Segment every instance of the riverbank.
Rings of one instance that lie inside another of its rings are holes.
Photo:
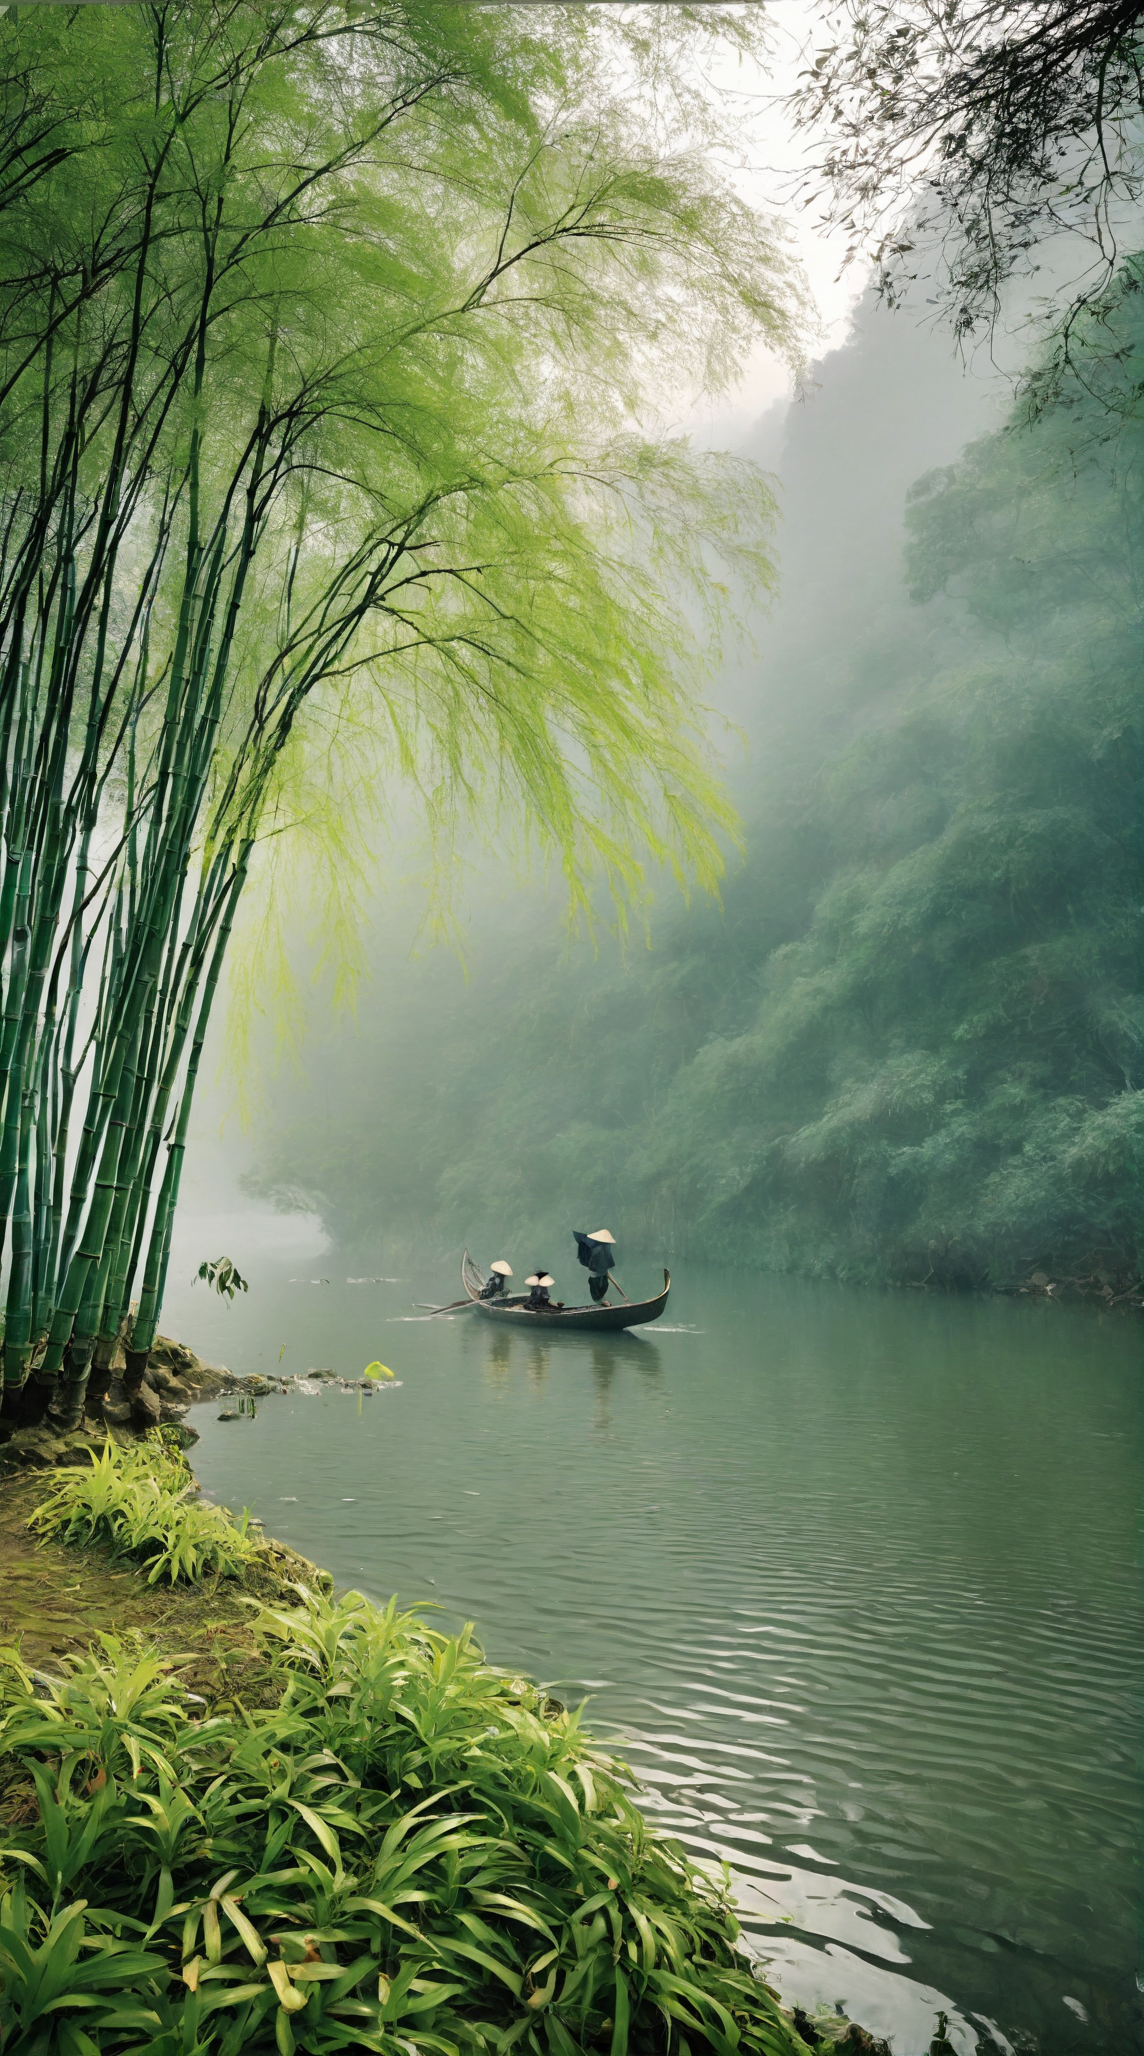
[[[23,1470],[39,1471],[85,1462],[107,1442],[125,1443],[162,1426],[175,1430],[174,1438],[184,1449],[198,1441],[198,1431],[185,1422],[191,1407],[227,1397],[239,1398],[239,1409],[221,1412],[219,1419],[235,1419],[255,1412],[258,1401],[268,1396],[313,1395],[325,1385],[372,1395],[380,1388],[367,1379],[347,1380],[326,1367],[275,1377],[252,1372],[237,1375],[226,1366],[205,1361],[186,1345],[161,1336],[157,1338],[141,1385],[129,1390],[124,1383],[124,1356],[121,1348],[114,1359],[107,1395],[89,1404],[78,1428],[62,1429],[48,1416],[34,1425],[21,1427],[0,1442],[0,1477]]]
[[[329,1581],[303,1556],[268,1538],[242,1578],[192,1585],[149,1585],[137,1565],[115,1560],[104,1546],[78,1548],[37,1536],[28,1523],[49,1489],[42,1470],[13,1471],[0,1482],[0,1560],[5,1568],[0,1599],[0,1644],[19,1645],[24,1662],[50,1672],[60,1660],[84,1657],[104,1635],[139,1639],[166,1662],[179,1661],[179,1674],[187,1688],[218,1702],[257,1700],[264,1666],[252,1625],[251,1601],[267,1605],[296,1604],[296,1582],[305,1579],[319,1587]]]
[[[184,1344],[159,1335],[153,1346],[141,1386],[129,1391],[124,1383],[125,1362],[122,1346],[115,1352],[106,1396],[90,1400],[78,1428],[62,1430],[48,1416],[33,1425],[20,1427],[0,1440],[0,1478],[23,1469],[38,1471],[85,1461],[109,1439],[116,1442],[167,1424],[181,1427],[190,1406],[251,1389],[251,1381],[235,1375],[227,1366],[207,1362]],[[181,1430],[188,1444],[198,1439],[195,1430]],[[269,1380],[254,1378],[254,1387],[269,1390]]]
[[[456,1639],[351,1593],[333,1598],[328,1577],[274,1541],[259,1541],[239,1578],[160,1588],[102,1548],[35,1539],[30,1524],[48,1481],[27,1475],[6,1480],[0,1516],[5,1571],[2,1669],[3,1751],[0,1828],[20,1826],[0,1865],[25,1877],[27,1951],[50,1953],[68,1921],[85,1928],[85,2019],[108,2054],[135,2047],[146,2022],[152,2050],[181,2047],[188,2031],[202,2050],[442,2049],[656,2052],[678,2033],[714,2056],[798,2056],[814,2046],[876,2051],[860,2028],[835,2020],[822,2044],[812,2022],[786,2014],[736,1949],[736,1921],[721,1889],[649,1828],[634,1806],[625,1769],[582,1737],[577,1719],[539,1689],[487,1664],[467,1633]],[[0,1977],[0,2027],[26,2033],[36,2024],[37,1983],[16,1952]],[[76,1854],[52,1886],[56,1821]],[[68,1471],[49,1482],[71,1496]]]

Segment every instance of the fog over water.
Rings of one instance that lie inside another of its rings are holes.
[[[320,1213],[342,1243],[446,1249],[523,1230],[558,1239],[571,1216],[622,1216],[627,1241],[644,1250],[875,1280],[1017,1285],[1032,1271],[1124,1278],[1134,1265],[1132,1211],[1115,1159],[1136,1149],[1135,799],[1141,518],[1134,428],[1108,438],[1099,400],[1083,385],[1028,426],[1007,382],[958,367],[944,335],[863,303],[852,342],[817,365],[806,397],[764,417],[751,446],[776,477],[778,604],[709,686],[730,733],[716,731],[743,824],[742,849],[730,848],[722,901],[684,904],[671,878],[657,878],[625,937],[567,935],[559,879],[528,888],[486,861],[457,872],[453,897],[463,954],[414,946],[425,905],[414,848],[396,841],[356,1015],[331,1013],[329,973],[314,987],[304,1073],[269,1081],[251,1188]]]

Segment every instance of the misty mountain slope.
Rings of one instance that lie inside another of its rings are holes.
[[[312,1197],[343,1234],[420,1230],[439,1242],[555,1237],[583,1213],[607,1217],[629,1245],[850,1276],[1008,1282],[1035,1268],[1138,1272],[1144,1142],[1140,920],[1142,437],[1139,420],[1108,440],[1081,384],[1049,416],[988,435],[911,490],[906,514],[908,596],[890,549],[901,516],[882,507],[852,548],[798,559],[772,643],[751,789],[747,862],[727,887],[725,913],[699,908],[655,928],[655,950],[592,962],[531,926],[483,950],[470,988],[451,986],[447,1005],[402,1004],[371,1059],[371,1021],[357,1047],[373,1103],[317,1120],[305,1102],[266,1155],[263,1185]],[[855,501],[869,457],[861,436],[835,462]],[[793,477],[787,498],[826,484],[820,460]],[[823,512],[824,533],[838,520],[838,492]]]
[[[918,600],[951,590],[964,610],[968,645],[957,664],[939,664],[892,726],[870,733],[824,771],[811,795],[829,876],[804,937],[770,956],[758,1016],[741,1036],[712,1040],[677,1077],[640,1170],[646,1206],[666,1226],[683,1218],[697,1243],[770,1263],[869,1275],[1010,1278],[1035,1265],[1138,1271],[1144,1117],[1140,932],[1141,608],[1143,424],[1137,422],[1115,443],[1087,442],[1084,394],[1029,430],[989,437],[911,494],[909,563]]]
[[[804,397],[768,410],[742,450],[776,478],[779,521],[775,539],[780,585],[771,617],[757,626],[760,653],[715,683],[714,698],[740,724],[749,744],[746,762],[730,768],[738,801],[750,815],[756,814],[767,764],[836,753],[847,731],[860,726],[887,692],[910,675],[921,627],[901,573],[907,491],[919,475],[954,458],[965,443],[999,421],[1000,381],[981,370],[958,365],[946,337],[888,312],[869,296],[857,307],[849,340],[810,369]]]

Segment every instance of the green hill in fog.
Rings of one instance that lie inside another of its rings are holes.
[[[748,841],[720,909],[658,910],[648,950],[566,949],[554,926],[503,901],[480,907],[470,983],[449,964],[380,969],[336,1084],[284,1094],[265,1142],[259,1186],[317,1206],[338,1235],[364,1241],[419,1234],[437,1246],[492,1241],[554,1261],[543,1241],[592,1213],[610,1220],[629,1247],[849,1277],[1011,1283],[1039,1267],[1058,1274],[1139,1275],[1144,1178],[1141,807],[1144,421],[1130,409],[1110,414],[1085,372],[1030,424],[1021,410],[947,466],[922,476],[892,510],[873,502],[863,525],[862,447],[804,461],[812,431],[794,415],[778,465],[791,495],[822,494],[824,545],[815,551],[805,517],[784,577],[785,607],[753,696],[741,679],[753,763],[741,795]],[[1131,296],[1120,319],[1121,380],[1140,375],[1141,317]],[[858,541],[833,582],[829,526],[843,502]]]

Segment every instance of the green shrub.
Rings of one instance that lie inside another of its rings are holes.
[[[101,1453],[91,1452],[91,1469],[69,1468],[53,1472],[56,1490],[33,1514],[31,1525],[43,1535],[69,1543],[107,1542],[118,1553],[138,1560],[148,1567],[148,1581],[200,1583],[205,1576],[234,1576],[258,1554],[258,1543],[248,1534],[246,1515],[238,1523],[223,1509],[199,1502],[193,1473],[178,1450],[156,1439],[124,1448],[109,1441]]]
[[[0,1672],[0,1749],[19,1770],[15,1827],[0,1843],[0,2036],[7,2056],[254,2056],[353,2049],[405,2056],[520,2050],[522,2056],[714,2051],[720,2056],[797,2056],[804,2046],[736,1947],[736,1926],[723,1891],[646,1825],[630,1795],[628,1773],[586,1741],[577,1722],[532,1686],[489,1667],[467,1633],[453,1639],[351,1593],[337,1601],[303,1592],[298,1611],[260,1610],[273,1708],[190,1717],[182,1693],[155,1658],[138,1659],[109,1638],[41,1700],[11,1651]]]

